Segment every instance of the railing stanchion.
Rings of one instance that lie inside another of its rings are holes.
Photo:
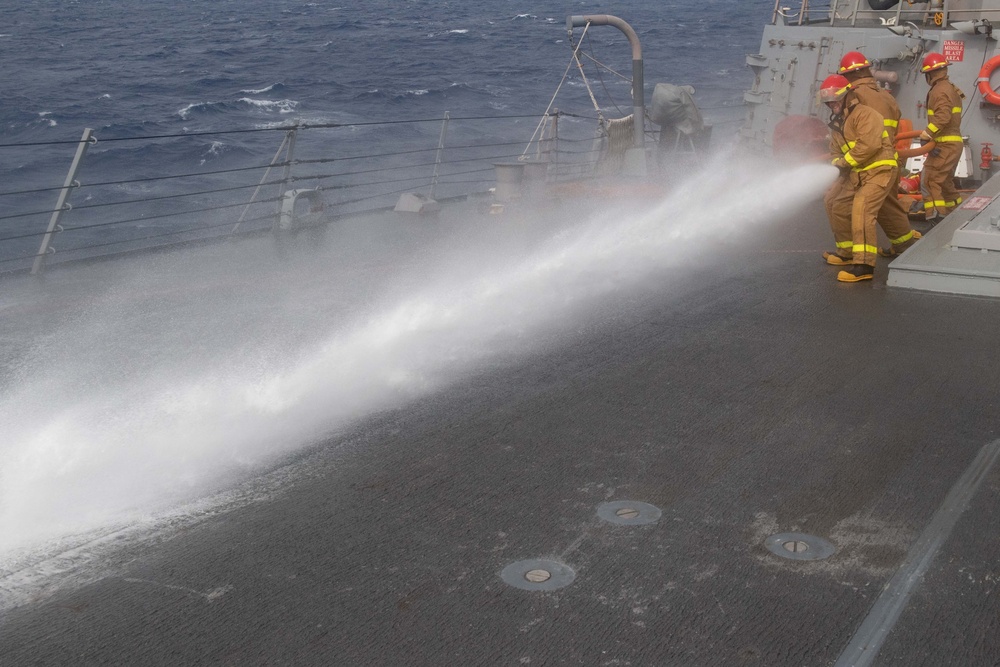
[[[442,160],[442,154],[446,139],[448,126],[450,117],[450,113],[446,111],[443,119],[436,156],[431,185],[428,197],[433,200],[435,197],[435,193],[439,178],[439,171]]]
[[[297,120],[294,126],[287,132],[287,147],[284,171],[283,170],[282,182],[279,186],[280,190],[278,194],[278,214],[271,229],[276,232],[280,230],[280,225],[282,201],[285,192],[288,188],[288,182],[291,176],[292,161],[294,160],[294,153],[297,131],[301,122]]]
[[[249,210],[267,179],[273,166],[277,163],[282,150],[284,150],[289,136],[287,132],[260,181],[251,196],[249,203],[246,204],[238,220],[230,231],[230,235],[235,234],[244,220]]]
[[[554,159],[551,160],[554,165],[553,172],[558,180],[559,174],[559,133],[558,129],[559,109],[554,107],[551,119],[552,125],[550,151]]]
[[[64,184],[59,193],[56,205],[36,256],[31,271],[32,276],[38,273],[44,268],[45,259],[50,249],[51,239],[57,228],[62,212],[68,208],[68,199],[72,188],[79,184],[76,181],[76,174],[90,144],[96,142],[92,128],[85,128]]]

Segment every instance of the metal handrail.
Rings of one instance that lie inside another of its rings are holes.
[[[832,26],[847,25],[856,26],[858,19],[883,18],[887,10],[875,10],[864,4],[865,0],[831,0],[829,7],[821,7],[811,11],[810,0],[799,0],[799,7],[797,13],[783,12],[782,2],[787,0],[775,0],[772,14],[771,25],[777,25],[779,17],[797,19],[796,23],[800,25],[818,22],[825,22]],[[901,0],[895,5],[893,22],[896,26],[907,20],[919,21],[925,29],[947,29],[954,19],[966,17],[1000,20],[1000,8],[985,8],[969,9],[953,8],[951,0],[931,0],[919,8],[904,7],[906,0]],[[840,16],[839,11],[844,8],[848,8],[847,16]],[[940,13],[940,24],[934,18]],[[821,11],[824,17],[817,16]]]
[[[274,229],[284,194],[291,188],[314,190],[323,200],[324,218],[316,217],[316,224],[392,207],[386,199],[404,192],[423,192],[446,199],[473,191],[484,192],[494,185],[494,162],[522,160],[524,141],[499,141],[509,130],[495,131],[492,123],[538,116],[518,116],[439,118],[442,129],[433,145],[403,144],[393,151],[337,151],[340,136],[355,126],[346,124],[288,125],[281,127],[286,144],[292,131],[299,134],[298,155],[278,152],[270,163],[179,173],[104,173],[88,179],[88,164],[95,156],[84,149],[96,140],[92,132],[76,142],[54,141],[44,143],[52,146],[76,144],[78,155],[62,187],[23,187],[12,181],[0,195],[0,273],[41,269],[67,260],[86,259],[144,249],[225,237],[238,221],[240,235]],[[542,133],[531,153],[536,161],[546,162],[549,181],[577,177],[592,169],[604,149],[580,150],[581,145],[593,145],[596,117],[557,111],[547,114],[548,131]],[[448,135],[469,137],[456,123],[487,123],[482,141],[463,140],[447,145]],[[101,145],[110,141],[157,142],[189,139],[194,133],[101,139]],[[282,192],[259,199],[246,193],[280,185]],[[54,208],[46,208],[49,193],[58,193]],[[304,132],[320,134],[320,141],[305,141]],[[264,170],[279,168],[285,173],[267,178]],[[24,147],[30,144],[0,144],[0,150]],[[39,218],[46,215],[52,216],[47,229]],[[147,192],[149,196],[137,197],[133,191]],[[387,121],[385,125],[397,125],[405,121]],[[415,119],[412,123],[427,123],[429,119]],[[104,213],[113,208],[116,215]]]

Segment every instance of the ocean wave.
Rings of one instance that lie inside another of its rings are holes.
[[[457,96],[461,97],[468,96],[472,97],[483,96],[494,98],[509,98],[511,94],[511,88],[490,83],[479,85],[473,85],[463,82],[454,82],[443,88],[396,90],[372,89],[356,94],[354,100],[381,100],[396,103],[402,102],[416,98],[423,98],[427,100],[446,99]]]
[[[433,91],[426,89],[405,90],[400,92],[388,91],[380,89],[372,89],[355,95],[355,100],[372,100],[372,99],[396,102],[432,94],[437,94],[441,91]]]
[[[280,113],[293,113],[299,104],[298,101],[288,99],[278,100],[258,100],[244,97],[239,99],[238,102],[256,109],[262,109],[266,111],[276,110]]]
[[[269,92],[276,90],[281,90],[284,88],[283,84],[279,82],[270,85],[264,88],[258,89],[243,89],[239,91],[240,93],[254,95],[261,94]]]
[[[157,48],[156,50],[147,53],[142,57],[149,59],[159,59],[172,58],[176,57],[179,51],[177,47],[172,45],[165,45]]]
[[[188,120],[192,112],[204,109],[209,109],[217,103],[209,102],[202,102],[200,103],[192,103],[181,109],[177,113],[182,120]]]
[[[189,120],[194,113],[200,114],[207,113],[216,114],[240,108],[244,109],[248,108],[265,112],[274,111],[284,114],[293,113],[300,103],[296,100],[286,99],[277,100],[257,99],[243,97],[231,102],[223,102],[213,101],[192,103],[177,111],[177,115],[183,120]]]

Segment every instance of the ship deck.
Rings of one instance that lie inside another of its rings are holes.
[[[894,574],[914,565],[921,536],[979,453],[999,439],[996,339],[1000,326],[1000,301],[887,288],[887,264],[880,263],[872,284],[840,285],[819,255],[831,242],[818,205],[762,228],[750,241],[713,248],[692,265],[595,305],[587,326],[545,333],[551,340],[527,356],[502,359],[427,397],[366,417],[265,474],[280,481],[282,492],[199,517],[180,528],[109,552],[82,584],[55,587],[2,614],[0,650],[4,664],[468,665],[832,665],[857,642],[856,634]],[[997,553],[1000,549],[1000,469],[990,468],[941,544],[913,584],[874,665],[993,665],[1000,654]],[[554,590],[522,590],[504,582],[503,568],[525,559],[550,559],[573,569],[574,581]],[[770,535],[791,532],[819,536],[835,546],[834,555],[818,560],[783,559],[765,547]],[[597,508],[609,501],[646,502],[663,512],[652,524],[620,525],[601,519]],[[59,570],[58,555],[31,568]]]

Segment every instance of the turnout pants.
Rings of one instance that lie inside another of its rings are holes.
[[[891,186],[891,177],[897,172],[893,167],[883,166],[866,171],[856,172],[851,175],[851,181],[855,184],[856,190],[851,209],[852,264],[863,264],[874,267],[878,251],[876,231],[876,219]]]
[[[855,242],[853,230],[854,202],[857,191],[855,183],[859,175],[865,179],[867,172],[839,177],[825,195],[824,202],[836,245],[838,255],[845,259],[852,259]],[[876,171],[884,169],[888,179],[883,200],[876,214],[876,220],[883,230],[896,252],[901,252],[915,242],[909,221],[907,212],[896,195],[898,187],[898,167],[879,167]],[[876,245],[873,238],[871,245]]]
[[[937,215],[942,217],[948,214],[957,204],[962,202],[954,183],[954,173],[963,151],[963,141],[941,141],[937,146],[927,157],[922,170],[921,187],[924,197],[924,207],[925,215],[930,219]]]

